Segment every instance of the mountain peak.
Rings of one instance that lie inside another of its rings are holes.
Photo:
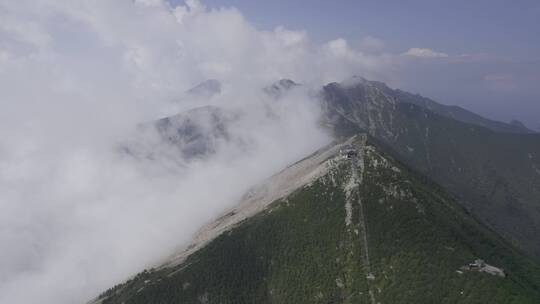
[[[297,83],[289,79],[281,79],[276,82],[268,86],[263,89],[267,94],[277,99],[281,98],[284,94],[295,87],[300,86]]]
[[[367,79],[363,77],[358,75],[354,75],[354,76],[348,78],[340,82],[339,85],[346,87],[350,87],[355,86],[361,84],[365,85],[370,83]]]
[[[286,89],[288,89],[292,87],[299,85],[293,81],[289,79],[280,79],[277,83],[277,85]]]

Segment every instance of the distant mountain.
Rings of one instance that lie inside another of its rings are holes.
[[[145,123],[138,126],[138,133],[152,132],[155,131],[161,139],[163,143],[170,144],[178,150],[182,158],[188,160],[199,158],[205,158],[214,154],[220,145],[226,142],[234,140],[240,145],[243,145],[242,139],[232,137],[229,131],[230,127],[242,118],[242,112],[229,107],[217,106],[201,106],[190,109],[184,112],[157,120],[152,122]],[[262,89],[263,92],[277,99],[281,98],[290,90],[299,85],[292,81],[287,79],[282,79]],[[220,91],[220,83],[216,80],[208,80],[188,91],[188,94],[195,94],[195,98],[203,97],[205,98],[212,96],[208,94],[218,94]],[[155,152],[150,149],[143,151],[136,151],[137,147],[127,145],[123,148],[128,152],[149,155]],[[269,108],[267,111],[269,116],[274,117],[275,113]]]
[[[100,296],[97,302],[105,304],[122,303],[371,303],[538,303],[540,299],[540,267],[477,221],[438,186],[390,157],[384,149],[362,135],[357,135],[322,149],[280,172],[248,193],[239,205],[202,229],[192,245],[160,267],[144,271],[125,283],[112,288]]]
[[[432,178],[443,186],[477,217],[508,239],[535,256],[540,258],[540,205],[540,134],[518,133],[502,133],[437,114],[425,107],[410,102],[409,94],[391,92],[381,83],[359,79],[339,84],[335,82],[324,87],[321,94],[325,116],[323,123],[338,136],[354,134],[360,131],[367,132],[394,152],[395,156],[413,168]]]
[[[153,121],[142,123],[137,126],[135,136],[122,143],[119,150],[137,158],[152,159],[168,159],[175,162],[180,161],[190,161],[200,159],[206,159],[214,155],[221,145],[234,141],[239,145],[243,144],[242,139],[231,136],[229,128],[240,119],[240,113],[233,110],[212,106],[203,106],[194,108],[179,114]]]
[[[215,152],[219,143],[230,139],[228,128],[228,123],[234,119],[234,115],[214,106],[203,106],[169,117],[163,118],[155,122],[153,125],[163,140],[172,144],[178,148],[183,158],[188,159],[207,156]]]
[[[291,89],[300,85],[298,84],[293,81],[289,79],[280,79],[280,80],[276,82],[271,85],[264,88],[263,91],[269,95],[278,98],[282,97],[283,95]]]
[[[376,87],[390,97],[391,97],[400,102],[413,104],[427,109],[436,114],[457,120],[463,122],[484,127],[497,132],[510,133],[534,133],[522,123],[516,120],[509,123],[505,123],[488,119],[462,108],[458,106],[449,106],[438,103],[430,99],[417,94],[413,94],[397,89],[392,89],[382,82],[371,81],[370,84]]]

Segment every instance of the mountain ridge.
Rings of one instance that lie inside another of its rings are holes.
[[[335,83],[323,87],[321,100],[324,111],[323,124],[337,136],[345,136],[359,132],[366,132],[397,153],[401,161],[435,180],[458,198],[463,205],[505,237],[536,257],[540,257],[540,241],[533,241],[540,231],[540,150],[540,133],[501,133],[479,126],[458,121],[435,113],[425,108],[409,103],[400,101],[382,91],[371,82],[364,80],[342,85]]]
[[[540,229],[540,208],[535,207],[535,199],[540,200],[540,166],[540,135],[528,132],[502,132],[460,120],[406,100],[400,91],[389,89],[386,84],[356,78],[344,82],[327,84],[318,95],[323,114],[321,125],[332,132],[336,139],[333,143],[292,164],[246,194],[237,206],[224,212],[218,219],[202,227],[193,242],[156,267],[146,271],[102,294],[97,301],[101,303],[167,303],[181,299],[187,303],[284,303],[292,300],[296,303],[379,303],[480,303],[537,303],[540,299],[540,268],[538,261],[521,252],[539,256],[540,243],[531,241]],[[278,99],[297,83],[281,81],[267,93]],[[294,231],[302,231],[311,237],[307,241]],[[310,222],[309,218],[327,223],[323,227]],[[324,242],[338,245],[335,249]]]
[[[291,165],[272,176],[262,183],[254,186],[244,195],[236,206],[221,213],[216,220],[209,223],[204,226],[198,231],[191,244],[187,246],[186,250],[182,251],[178,254],[171,257],[164,265],[171,266],[177,265],[184,261],[186,257],[201,248],[220,234],[228,230],[240,222],[264,210],[270,204],[279,199],[288,195],[295,190],[308,184],[322,175],[326,174],[330,168],[325,162],[328,158],[333,157],[344,147],[350,144],[357,136],[355,136],[343,142],[330,144],[321,148],[309,156]],[[365,141],[365,136],[359,136]]]
[[[419,94],[413,94],[400,89],[393,89],[384,83],[379,81],[370,81],[360,77],[354,77],[351,79],[361,79],[361,82],[356,82],[374,86],[389,96],[400,102],[413,104],[429,110],[436,114],[460,121],[462,122],[484,127],[496,132],[507,133],[536,133],[536,132],[527,128],[519,121],[513,120],[509,123],[499,121],[486,118],[478,114],[456,105],[447,105],[437,102],[432,99],[423,96]]]
[[[360,302],[373,303],[479,303],[534,303],[540,299],[540,267],[469,215],[438,186],[391,158],[363,134],[323,150],[332,153],[316,153],[296,164],[321,162],[329,168],[307,183],[301,183],[284,197],[277,197],[257,213],[239,221],[178,263],[167,264],[163,267],[144,271],[131,280],[104,293],[99,299],[102,303],[169,303],[175,301],[186,303],[356,303]],[[482,272],[469,265],[480,258],[494,267],[503,269],[505,277]],[[296,169],[293,165],[281,173]]]

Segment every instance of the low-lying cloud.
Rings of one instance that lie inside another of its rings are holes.
[[[421,57],[432,58],[445,58],[450,56],[446,53],[442,52],[438,52],[428,48],[411,48],[406,52],[402,54],[405,56]]]
[[[199,227],[233,204],[252,185],[327,142],[329,137],[317,127],[318,107],[308,89],[359,72],[367,76],[376,75],[386,64],[384,57],[369,56],[351,48],[345,40],[338,39],[319,46],[311,42],[306,32],[279,27],[272,31],[262,31],[251,25],[236,8],[209,9],[197,0],[175,7],[162,0],[77,1],[65,0],[14,1],[2,0],[0,4],[0,199],[0,303],[81,303],[157,261],[188,241]],[[137,134],[137,125],[205,105],[212,105],[236,116],[228,127],[228,140],[216,140],[212,156],[187,160],[155,134]],[[304,84],[276,100],[261,89],[281,78],[289,78]],[[219,94],[197,98],[185,92],[208,78],[222,81]],[[125,142],[134,142],[153,153],[136,155],[125,152]]]

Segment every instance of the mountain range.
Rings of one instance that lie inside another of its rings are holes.
[[[336,135],[349,134],[364,130],[383,144],[390,148],[397,158],[440,184],[473,214],[510,241],[536,257],[540,257],[540,240],[536,237],[540,232],[540,134],[522,130],[525,132],[499,132],[501,125],[511,127],[501,122],[493,129],[485,127],[486,119],[464,122],[446,115],[437,114],[426,107],[420,106],[422,101],[411,102],[411,94],[404,94],[398,90],[392,90],[380,83],[359,79],[352,85],[332,83],[323,88],[323,100],[326,116],[326,122]],[[403,95],[408,97],[401,99]]]
[[[238,205],[201,229],[190,246],[174,254],[161,266],[143,271],[131,279],[104,292],[95,302],[104,303],[540,303],[540,224],[540,135],[517,123],[508,124],[487,119],[461,108],[442,105],[432,100],[359,77],[354,77],[340,83],[330,83],[315,93],[322,111],[320,125],[334,136],[334,142],[281,171],[247,193]],[[195,157],[211,154],[214,140],[227,140],[227,118],[235,117],[215,107],[204,107],[157,121],[153,125],[159,134],[179,148],[180,153]],[[277,99],[300,85],[290,80],[282,80],[263,90]],[[208,121],[202,125],[192,115],[201,115]]]

